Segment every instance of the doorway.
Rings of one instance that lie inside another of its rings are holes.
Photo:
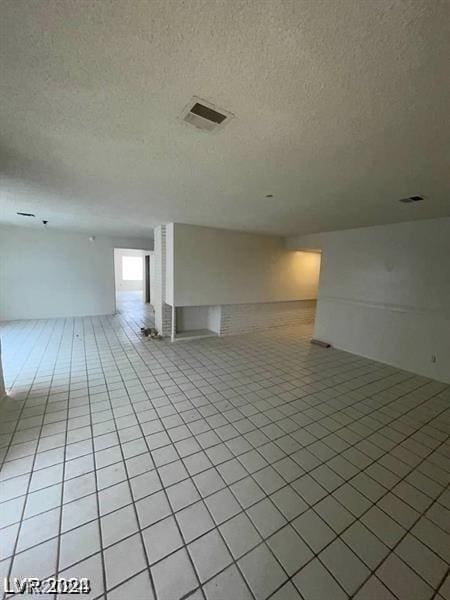
[[[116,312],[127,317],[146,325],[152,321],[151,314],[152,313],[150,288],[151,290],[150,276],[151,252],[145,250],[118,248],[114,248],[114,255],[115,292],[116,304]]]
[[[312,338],[314,334],[317,304],[319,292],[320,277],[322,256],[321,250],[306,249],[296,250],[296,257],[299,276],[301,283],[301,290],[303,298],[300,304],[300,310],[298,314],[298,319],[304,326],[306,336]]]

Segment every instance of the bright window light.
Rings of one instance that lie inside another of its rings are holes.
[[[122,279],[125,281],[142,281],[143,277],[143,268],[142,257],[128,256],[122,256]]]

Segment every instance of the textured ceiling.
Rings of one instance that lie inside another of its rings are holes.
[[[156,223],[173,221],[285,234],[310,232],[450,215],[449,104],[450,2],[437,0],[338,0],[165,1],[3,0],[0,4],[1,107],[0,188],[0,222],[29,224],[14,215],[17,210],[34,212],[54,226],[88,231],[146,235]],[[236,117],[218,133],[206,134],[180,121],[178,116],[194,94],[232,112]],[[426,194],[426,202],[411,205],[398,203],[396,199],[414,194]]]

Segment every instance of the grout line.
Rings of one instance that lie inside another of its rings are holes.
[[[17,547],[19,540],[25,513],[28,501],[33,469],[31,469],[27,486],[27,491],[21,513],[21,517],[14,545],[14,549],[8,571],[8,578],[10,578],[16,554],[17,554]],[[54,320],[52,329],[47,341],[40,362],[36,369],[37,372],[46,352],[48,351],[49,345],[55,332],[58,331],[57,326],[58,322]],[[58,351],[55,355],[54,367],[56,364],[57,358],[61,344],[62,336],[61,334],[58,346]],[[45,414],[45,410],[44,410],[40,427],[40,430],[42,430]],[[37,455],[37,451],[34,455],[32,465],[34,465]],[[48,403],[49,394],[47,394],[46,407]],[[6,593],[4,593],[2,598],[6,598]],[[65,320],[63,322],[65,325]]]
[[[126,467],[125,458],[119,437],[119,447],[120,445],[123,461],[126,469],[128,486],[134,510],[136,521],[138,527],[143,553],[147,564],[147,568],[154,596],[157,598],[156,587],[144,539],[141,526],[140,525],[139,516],[133,494],[132,488]],[[171,507],[167,493],[162,481],[156,468],[155,470],[160,480],[161,488],[164,492],[165,497],[169,507]],[[108,344],[107,336],[104,331],[102,321],[100,321],[102,328],[102,334]],[[178,524],[175,518],[175,515],[172,510],[172,516],[178,528]],[[93,327],[94,336],[98,349],[98,342],[95,336],[95,327]],[[198,579],[198,583],[201,588],[201,583]],[[101,357],[99,352],[100,363],[101,361]],[[180,529],[179,532],[181,534]]]
[[[214,416],[221,416],[227,423],[224,427],[234,427],[233,423],[237,421],[232,421],[224,415],[227,413],[241,413],[242,419],[246,419],[248,421],[250,416],[250,422],[252,422],[253,427],[250,431],[243,434],[237,428],[236,433],[237,435],[228,439],[220,439],[220,441],[212,446],[204,447],[202,444],[201,449],[198,451],[207,456],[208,456],[206,451],[213,447],[223,446],[228,448],[228,442],[234,440],[245,439],[252,446],[251,450],[236,454],[233,450],[231,450],[232,458],[230,460],[237,460],[249,474],[240,479],[237,482],[250,477],[252,481],[257,481],[254,479],[253,475],[259,471],[267,468],[267,466],[277,469],[274,466],[279,461],[268,461],[268,465],[266,465],[260,469],[250,472],[240,458],[248,452],[256,452],[263,457],[266,462],[265,456],[259,451],[264,446],[269,444],[276,444],[278,448],[277,439],[293,439],[299,448],[287,453],[283,446],[281,450],[285,456],[281,460],[284,460],[299,451],[306,450],[315,444],[319,443],[328,447],[327,440],[331,442],[335,437],[340,437],[337,432],[352,431],[352,434],[358,437],[357,441],[341,450],[338,453],[333,446],[329,446],[333,455],[324,461],[323,458],[318,458],[322,462],[308,470],[305,469],[300,464],[299,467],[302,471],[301,475],[297,479],[299,479],[306,474],[310,474],[316,480],[312,472],[316,469],[326,465],[336,474],[343,479],[343,482],[335,489],[331,491],[325,490],[327,493],[326,497],[333,496],[333,498],[339,502],[339,500],[332,495],[343,486],[348,484],[352,485],[350,481],[361,473],[365,473],[373,465],[378,463],[382,457],[389,456],[395,448],[403,447],[404,442],[410,438],[414,438],[427,424],[434,423],[435,426],[437,415],[435,412],[426,424],[420,419],[420,411],[430,402],[440,395],[445,386],[434,393],[434,395],[426,398],[425,400],[419,398],[416,399],[415,394],[421,389],[425,390],[430,385],[430,380],[414,376],[408,377],[402,381],[395,382],[390,387],[376,390],[364,398],[352,398],[352,404],[342,406],[338,400],[355,392],[356,389],[363,389],[368,387],[370,391],[374,384],[374,380],[360,385],[359,387],[351,390],[349,393],[341,389],[337,396],[319,400],[318,404],[312,404],[306,401],[309,399],[314,401],[316,396],[322,396],[324,389],[333,390],[333,384],[326,388],[322,388],[321,390],[306,391],[306,393],[297,400],[283,400],[280,405],[271,405],[266,397],[251,398],[255,395],[255,392],[247,391],[243,395],[236,392],[237,396],[246,400],[244,406],[249,406],[252,404],[261,402],[266,405],[262,410],[258,410],[254,415],[246,415],[239,410],[244,407],[241,405],[236,406],[232,400],[236,401],[236,396],[233,395],[229,398],[224,395],[223,400],[216,402],[216,399],[203,405],[196,405],[195,400],[199,398],[205,397],[203,392],[200,392],[200,388],[211,387],[217,391],[213,393],[222,395],[220,388],[222,386],[214,387],[211,383],[206,383],[208,381],[200,374],[204,368],[210,373],[215,371],[216,367],[211,365],[211,363],[207,360],[206,362],[200,361],[201,368],[193,368],[194,378],[190,379],[184,372],[187,368],[185,359],[181,369],[176,366],[163,352],[162,362],[157,363],[161,366],[159,368],[163,370],[166,374],[162,377],[156,373],[152,376],[153,383],[150,383],[150,387],[159,387],[161,391],[159,396],[156,396],[153,399],[149,398],[152,393],[151,391],[147,391],[147,387],[149,384],[145,381],[148,378],[147,372],[153,373],[148,361],[151,360],[152,353],[144,349],[145,359],[142,357],[142,352],[135,348],[133,343],[128,336],[128,331],[132,332],[131,328],[123,328],[120,336],[118,335],[118,329],[111,326],[111,320],[106,317],[98,320],[103,331],[102,338],[108,346],[111,357],[106,363],[108,371],[112,362],[114,362],[118,373],[113,377],[120,378],[123,388],[116,388],[114,384],[114,392],[116,389],[120,389],[124,396],[124,398],[118,398],[119,404],[117,406],[110,402],[111,406],[112,419],[111,420],[116,427],[115,430],[118,437],[122,460],[128,472],[127,460],[136,456],[125,459],[123,445],[128,442],[123,442],[119,434],[120,432],[137,426],[141,432],[141,438],[138,437],[136,440],[127,440],[132,442],[143,438],[148,449],[151,457],[154,451],[159,449],[150,450],[147,438],[150,434],[144,435],[142,426],[147,422],[159,422],[163,428],[166,436],[171,429],[174,429],[166,426],[165,419],[170,418],[170,415],[160,416],[158,412],[165,407],[172,406],[176,413],[184,421],[183,412],[190,413],[191,411],[196,411],[200,418],[193,421],[189,420],[184,422],[184,426],[190,430],[191,434],[189,438],[181,438],[180,440],[173,441],[173,438],[169,436],[170,441],[167,447],[172,446],[183,464],[185,459],[194,454],[187,455],[182,458],[176,444],[184,439],[189,439],[191,436],[195,441],[200,433],[193,433],[191,426],[192,424],[198,422],[199,423],[204,422],[208,424],[208,431],[217,431],[217,429],[221,429],[221,425],[213,427],[207,419],[214,419]],[[360,433],[360,429],[355,432],[351,428],[357,422],[364,422],[371,414],[383,414],[383,419],[378,421],[379,427],[373,428],[373,425],[370,427],[366,424],[366,428],[368,428],[369,432],[367,435],[370,438],[387,427],[385,420],[389,415],[385,415],[384,410],[391,405],[393,406],[400,402],[400,399],[405,396],[412,396],[414,403],[407,411],[403,404],[400,404],[402,411],[393,420],[391,419],[388,427],[391,427],[393,422],[404,423],[404,426],[397,430],[394,427],[391,428],[397,433],[397,439],[400,437],[400,441],[394,443],[395,437],[392,439],[389,436],[386,439],[388,449],[386,447],[381,447],[372,441],[370,442],[374,445],[374,448],[378,448],[383,451],[375,456],[372,456],[372,453],[367,454],[364,452],[364,448],[358,450],[367,456],[369,461],[363,469],[360,466],[354,465],[358,469],[358,473],[347,479],[344,478],[339,471],[337,471],[326,463],[330,462],[337,457],[343,454],[350,448],[358,446],[364,440],[364,435]],[[299,445],[298,442],[283,428],[283,435],[281,437],[274,439],[268,438],[262,445],[256,445],[253,442],[250,442],[245,435],[252,432],[262,431],[266,427],[265,425],[256,426],[251,420],[251,417],[257,414],[264,415],[266,413],[279,410],[282,407],[290,406],[297,402],[305,403],[304,408],[299,408],[297,412],[303,414],[310,411],[319,411],[324,416],[303,426],[295,421],[292,420],[290,414],[283,414],[283,416],[277,420],[271,419],[267,426],[272,427],[277,424],[287,420],[291,421],[297,426],[297,431],[305,428],[311,436],[317,438],[312,442],[303,446]],[[421,460],[413,461],[413,465],[409,462],[402,461],[402,459],[393,455],[397,461],[403,462],[408,469],[407,472],[400,478],[394,471],[394,475],[398,479],[394,485],[386,489],[385,494],[375,503],[370,499],[371,504],[368,510],[377,505],[381,498],[392,491],[392,487],[394,487],[404,480],[410,475],[415,472],[421,473],[418,468],[423,463],[426,462],[430,456],[434,455],[447,440],[442,440],[438,443],[437,439],[427,434],[429,438],[429,443],[431,443],[431,439],[433,439],[437,445],[427,446],[423,443],[423,440],[420,443],[423,449],[421,454],[417,454],[409,447],[404,448],[406,452],[409,453],[409,457],[415,457]],[[329,432],[324,436],[318,437],[307,429],[312,425],[321,424],[321,421],[324,421],[329,424],[329,419],[332,418],[332,415],[345,414],[347,410],[351,410],[357,407],[364,407],[363,411],[359,411],[360,415],[357,418],[354,418],[342,425],[341,422],[335,421],[341,425],[339,428],[330,430],[325,423],[325,428]],[[140,412],[137,411],[135,404],[139,405],[145,401],[144,399],[134,401],[133,386],[129,386],[130,381],[134,380],[140,382],[139,390],[143,390],[138,392],[137,395],[147,395],[148,401],[154,407],[155,413],[159,416],[155,419],[142,423],[139,419]],[[404,391],[403,394],[389,400],[384,400],[384,404],[367,412],[368,405],[380,394],[386,394],[389,389],[398,389],[405,385],[409,381],[418,383],[415,388]],[[117,419],[122,417],[116,416],[114,411],[123,407],[127,406],[131,409],[137,421],[137,425],[133,425],[129,427],[117,429]],[[187,380],[192,383],[186,383],[183,384],[186,389],[186,385],[191,385],[202,394],[198,396],[190,397],[184,394],[183,388],[178,385],[177,380],[172,377],[172,374],[176,374],[177,369],[181,373],[178,375],[178,380]],[[99,347],[97,342],[97,354],[103,375],[104,384],[101,384],[101,388],[103,385],[108,389],[109,372],[107,376],[105,372],[105,356],[103,356],[105,347],[104,345]],[[92,411],[92,403],[91,401],[90,386],[87,387],[87,390],[91,407],[90,416],[91,416],[91,437],[90,437],[93,453],[95,459],[95,447],[94,440],[100,438],[102,435],[94,435],[94,426],[103,423],[100,421],[96,423],[92,423],[92,415],[97,413]],[[404,432],[406,427],[409,427],[407,416],[410,413],[416,415],[416,412],[419,411],[419,423],[417,428],[407,435]],[[192,406],[184,411],[178,412],[177,406],[178,402],[172,402],[171,398],[176,398],[177,395],[185,396],[185,399],[181,401],[184,403],[189,403]],[[205,410],[209,406],[216,407],[218,404],[223,406],[214,414],[204,417],[201,409],[205,407]],[[64,402],[66,405],[66,414],[67,414],[66,427],[65,432],[66,440],[69,432],[75,429],[70,430],[67,428],[70,420],[69,415],[70,414],[70,391],[67,402]],[[379,381],[384,381],[391,378],[397,378],[404,374],[395,369],[390,369],[393,373],[379,377]],[[133,478],[127,473],[127,481],[134,507],[137,523],[139,524],[137,512],[133,495],[132,495],[131,481]],[[334,406],[334,413],[324,412],[319,408],[333,403]],[[137,365],[137,371],[132,362],[132,358],[130,358],[130,345],[132,349],[131,353],[134,357],[137,355],[141,362]],[[189,476],[182,481],[189,480],[190,479],[198,493],[199,492],[194,477],[197,475],[191,475],[189,470]],[[131,380],[126,377],[126,374],[128,371],[132,370],[137,376]],[[218,472],[217,467],[218,465],[228,462],[228,459],[221,463],[212,463],[210,468],[213,468],[215,472]],[[167,354],[168,356],[179,356],[187,353],[169,351]],[[443,490],[432,500],[432,505],[435,504],[445,491]],[[41,432],[44,426],[44,414],[51,414],[47,409],[42,413]],[[235,497],[231,486],[235,484],[228,484],[225,482],[225,487],[221,489],[228,489]],[[200,498],[212,518],[209,508],[206,504],[205,499],[200,493]],[[47,405],[51,396],[51,382],[48,387]],[[228,544],[225,542],[217,524],[212,530],[217,529],[219,534],[228,548]],[[419,513],[418,521],[429,509],[429,505],[421,514]],[[263,499],[268,499],[272,503],[269,494],[263,489],[265,495]],[[55,374],[58,354],[54,364],[52,382]],[[172,486],[162,486],[167,500],[168,498],[166,490]],[[357,381],[365,378],[361,374],[357,375],[354,378]],[[254,503],[245,509],[242,508],[241,513],[247,514],[249,507],[257,503]],[[25,409],[27,400],[23,400],[21,415]],[[372,369],[372,370],[381,371],[381,373],[389,372],[389,369]],[[91,328],[95,339],[96,329],[91,322]],[[373,478],[376,484],[385,487],[385,484],[380,484],[380,480]],[[364,513],[352,520],[351,527]],[[200,377],[205,383],[201,383],[199,388],[197,377]],[[267,547],[266,539],[263,538],[261,542],[257,546],[264,544]],[[174,391],[165,392],[173,387],[179,390],[176,393]],[[71,444],[64,445],[64,455]],[[163,484],[155,464],[155,469],[161,484]],[[396,546],[393,549],[390,548],[386,558],[391,555]],[[336,539],[340,539],[340,537],[345,530],[332,540],[332,544]],[[164,397],[167,404],[160,405],[159,403]],[[188,554],[194,572],[197,573],[190,557],[189,551]],[[111,345],[110,339],[112,340],[114,335],[117,341],[117,347],[113,340]],[[99,370],[96,364],[92,370],[94,373]],[[292,519],[283,525],[284,528],[289,523],[290,525],[294,519]],[[255,365],[253,362],[250,363],[252,368],[246,369],[252,371]],[[139,526],[141,535],[141,542],[143,543],[142,528]],[[31,482],[32,472],[30,472],[28,490]],[[288,482],[281,489],[284,489],[292,484]],[[105,330],[105,323],[109,325],[108,333]],[[126,341],[124,346],[124,336],[129,340],[129,346]],[[427,475],[422,475],[431,479],[432,482],[434,479],[427,473]],[[274,367],[274,360],[269,366],[272,370]],[[83,455],[75,457],[73,460],[76,460],[83,457]],[[95,374],[93,381],[97,381],[98,375]],[[34,455],[34,460],[36,459],[38,445]],[[134,533],[119,541],[123,541],[123,539],[127,539],[136,533]],[[141,348],[141,341],[138,339],[138,347]],[[16,428],[20,422],[20,417],[17,419]],[[98,518],[101,535],[101,527],[100,527],[100,512]],[[424,456],[423,451],[426,449],[429,452]],[[87,356],[85,351],[86,368],[87,369]],[[144,381],[141,379],[141,374],[144,374]],[[42,438],[39,435],[37,445]],[[96,494],[98,503],[98,485]],[[145,544],[143,545],[144,553],[146,554]],[[233,562],[229,564],[237,564],[233,557]],[[123,584],[123,581],[117,584],[117,587]],[[308,505],[308,510],[315,505]],[[167,558],[170,554],[160,559],[163,560]],[[10,446],[14,436],[11,435]],[[128,370],[125,365],[127,362],[129,365]],[[247,552],[252,552],[256,548],[253,548]],[[108,446],[104,448],[107,449],[115,446]],[[383,467],[389,471],[392,472],[388,467]],[[239,381],[241,376],[235,376]],[[63,469],[65,469],[65,461],[63,462]],[[442,488],[442,485],[438,482],[437,485]],[[172,516],[175,516],[175,512],[172,510]],[[441,410],[441,414],[444,412],[445,407]],[[188,352],[188,354],[195,354],[195,352]],[[37,375],[37,368],[35,373],[35,380]],[[31,393],[32,386],[29,389],[29,394]],[[94,472],[101,471],[94,468]],[[126,399],[125,396],[128,398],[126,404],[124,401]],[[223,368],[221,371],[229,372]],[[62,487],[64,484],[64,477],[63,476]],[[322,499],[318,500],[315,504],[319,503]],[[116,542],[110,546],[111,547],[119,542]],[[14,479],[14,476],[6,481]],[[364,495],[364,492],[356,490]],[[406,502],[403,498],[400,498],[403,502]],[[16,546],[19,534],[17,534]],[[290,581],[294,575],[286,581]],[[366,362],[367,367],[371,364]],[[156,405],[153,402],[153,400],[157,401]],[[183,548],[187,548],[187,545],[182,546]],[[101,544],[103,554],[103,543]],[[199,361],[197,359],[196,364],[198,365]],[[228,369],[228,362],[225,360]],[[86,350],[86,340],[85,340],[85,350]],[[231,520],[235,515],[227,520]],[[286,478],[280,474],[283,479]],[[368,472],[367,476],[371,477]],[[409,530],[404,534],[407,535]],[[287,582],[284,580],[283,585]],[[412,483],[413,487],[417,487]],[[179,529],[179,533],[181,534],[181,530]],[[11,566],[13,561],[11,558]],[[137,575],[135,573],[132,578]],[[284,391],[281,392],[284,396]],[[341,406],[337,409],[336,406]],[[169,506],[172,507],[169,501]],[[178,524],[175,517],[175,522]],[[81,560],[86,560],[86,557]],[[302,569],[307,565],[302,566]],[[214,575],[215,578],[218,574]],[[353,371],[353,368],[349,370]],[[228,388],[234,390],[234,388]],[[230,565],[227,565],[227,569]],[[203,583],[203,587],[206,582]],[[420,381],[423,383],[419,384]],[[245,576],[243,579],[245,581]],[[192,370],[192,367],[189,367]],[[118,510],[124,507],[121,507]],[[320,482],[318,482],[322,486]]]

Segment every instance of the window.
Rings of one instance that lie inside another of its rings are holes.
[[[143,281],[143,270],[142,257],[130,256],[122,256],[122,279],[125,281]]]

